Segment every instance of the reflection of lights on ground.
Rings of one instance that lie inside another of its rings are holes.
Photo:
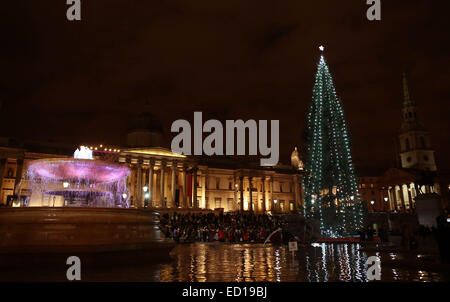
[[[327,255],[326,250],[326,245],[324,244],[322,244],[322,267],[325,274],[324,279],[323,281],[326,282],[328,281],[328,270],[326,264],[327,264],[326,255]]]
[[[264,247],[258,244],[239,244],[221,245],[200,243],[192,245],[183,245],[176,248],[174,255],[178,260],[178,264],[172,265],[164,265],[161,274],[161,281],[193,281],[228,282],[232,281],[239,282],[251,281],[262,282],[291,282],[306,281],[315,282],[347,280],[354,281],[367,281],[367,268],[365,264],[368,256],[381,255],[389,259],[389,253],[369,253],[359,251],[360,244],[320,244],[321,250],[309,248],[299,250],[293,262],[291,256],[286,247],[279,247],[271,245]],[[383,268],[382,281],[414,281],[418,282],[431,281],[443,281],[441,274],[424,271],[405,269],[392,269]],[[296,261],[300,262],[298,267]]]
[[[425,281],[424,278],[426,273],[422,271],[418,271],[419,276],[419,280],[421,281]]]
[[[392,269],[393,277],[394,280],[398,280],[398,274],[396,269]]]
[[[275,265],[274,269],[276,270],[276,281],[279,282],[281,281],[281,272],[280,257],[280,253],[278,249],[275,252]]]

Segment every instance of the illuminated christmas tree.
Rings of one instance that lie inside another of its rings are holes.
[[[306,119],[307,123],[304,133],[304,142],[306,149],[304,186],[305,190],[305,217],[318,220],[320,224],[320,229],[323,236],[336,237],[355,234],[363,225],[364,211],[364,204],[359,201],[357,177],[355,173],[351,155],[350,139],[344,116],[342,101],[337,97],[333,83],[333,80],[323,55],[321,55],[315,79],[312,102]],[[323,47],[319,48],[323,51]]]

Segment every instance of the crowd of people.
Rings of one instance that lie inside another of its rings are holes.
[[[193,242],[197,241],[204,242],[211,242],[213,241],[239,243],[264,242],[267,237],[274,231],[283,227],[284,221],[279,217],[262,214],[244,213],[228,214],[230,213],[216,215],[212,213],[206,214],[182,214],[174,213],[173,215],[165,214],[160,218],[160,226],[166,237],[171,238],[177,242]]]
[[[264,214],[244,213],[231,213],[215,215],[214,213],[205,214],[195,213],[184,214],[174,213],[172,215],[166,214],[162,215],[160,222],[160,228],[164,233],[167,238],[171,238],[176,242],[180,243],[187,242],[220,242],[241,243],[264,242],[270,234],[276,230],[281,229],[282,231],[275,234],[272,239],[278,236],[280,241],[287,241],[293,238],[286,230],[286,222],[282,216],[273,216]],[[422,226],[414,230],[406,226],[402,227],[401,235],[402,239],[401,245],[405,248],[412,250],[417,249],[419,245],[424,246],[428,246],[433,242],[437,243],[443,261],[449,262],[449,258],[450,250],[449,246],[450,230],[449,225],[442,216],[439,218],[437,228],[430,228]],[[381,242],[389,242],[389,231],[384,228],[379,228],[377,233],[370,226],[359,231],[360,238],[361,242],[370,242],[374,240],[375,235],[379,236]]]

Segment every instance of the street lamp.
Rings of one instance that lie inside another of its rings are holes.
[[[143,189],[144,192],[147,192],[148,191],[148,187],[146,186],[144,186]]]

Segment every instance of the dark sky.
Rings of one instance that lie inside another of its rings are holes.
[[[339,1],[185,0],[134,1],[100,0],[82,1],[82,22],[66,21],[66,6],[64,0],[28,1],[19,0],[2,3],[0,23],[1,44],[0,51],[0,101],[0,136],[52,140],[73,143],[123,144],[130,117],[142,111],[149,111],[161,118],[170,142],[170,124],[180,118],[192,120],[194,110],[201,110],[208,118],[233,119],[280,119],[281,161],[288,162],[293,146],[301,146],[301,133],[305,123],[305,114],[311,100],[314,75],[319,56],[318,45],[326,45],[326,58],[333,76],[338,94],[342,99],[353,140],[353,156],[358,166],[386,166],[395,161],[395,141],[400,125],[402,94],[401,77],[403,70],[407,73],[411,96],[419,105],[419,118],[432,134],[439,168],[447,170],[450,166],[449,147],[450,113],[449,1],[382,0],[382,21],[370,23],[366,18],[366,0]]]

